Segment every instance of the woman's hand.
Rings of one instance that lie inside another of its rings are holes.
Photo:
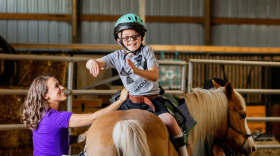
[[[128,97],[128,94],[129,92],[125,87],[121,92],[120,98],[119,99],[122,103],[125,102]]]
[[[89,60],[88,60],[86,64],[86,68],[90,70],[90,74],[96,77],[98,76],[100,68],[102,70],[105,68],[103,67],[99,67],[99,66],[96,60],[95,59],[91,59]]]

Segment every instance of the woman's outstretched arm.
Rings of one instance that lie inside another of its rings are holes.
[[[94,114],[74,114],[70,117],[69,124],[69,128],[78,127],[90,126],[94,120],[104,115],[116,110],[125,102],[128,97],[128,91],[127,89],[123,89],[121,93],[121,95],[118,101],[115,102],[107,107],[102,109],[98,111],[93,113]]]

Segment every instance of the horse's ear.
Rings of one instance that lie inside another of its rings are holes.
[[[233,100],[235,97],[234,91],[233,90],[233,86],[232,88],[231,83],[227,82],[229,83],[226,83],[225,88],[225,92],[228,99],[229,100]]]
[[[222,87],[213,80],[215,79],[212,79],[213,85],[215,88],[216,89]]]

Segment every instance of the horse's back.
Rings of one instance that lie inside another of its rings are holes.
[[[137,120],[140,124],[145,132],[148,140],[148,144],[152,155],[158,155],[162,156],[167,155],[178,155],[175,149],[169,140],[169,135],[166,127],[162,121],[154,114],[150,112],[143,110],[136,109],[132,109],[127,111],[116,111],[108,114],[96,120],[91,126],[88,131],[86,143],[87,147],[87,155],[96,155],[94,156],[105,155],[113,156],[117,155],[117,151],[115,146],[113,142],[112,133],[117,122],[123,120]]]

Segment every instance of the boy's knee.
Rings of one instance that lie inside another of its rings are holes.
[[[164,113],[163,115],[162,113],[162,118],[161,118],[163,122],[164,122],[166,126],[174,126],[176,123],[177,125],[177,123],[175,119],[172,115],[168,113]]]

